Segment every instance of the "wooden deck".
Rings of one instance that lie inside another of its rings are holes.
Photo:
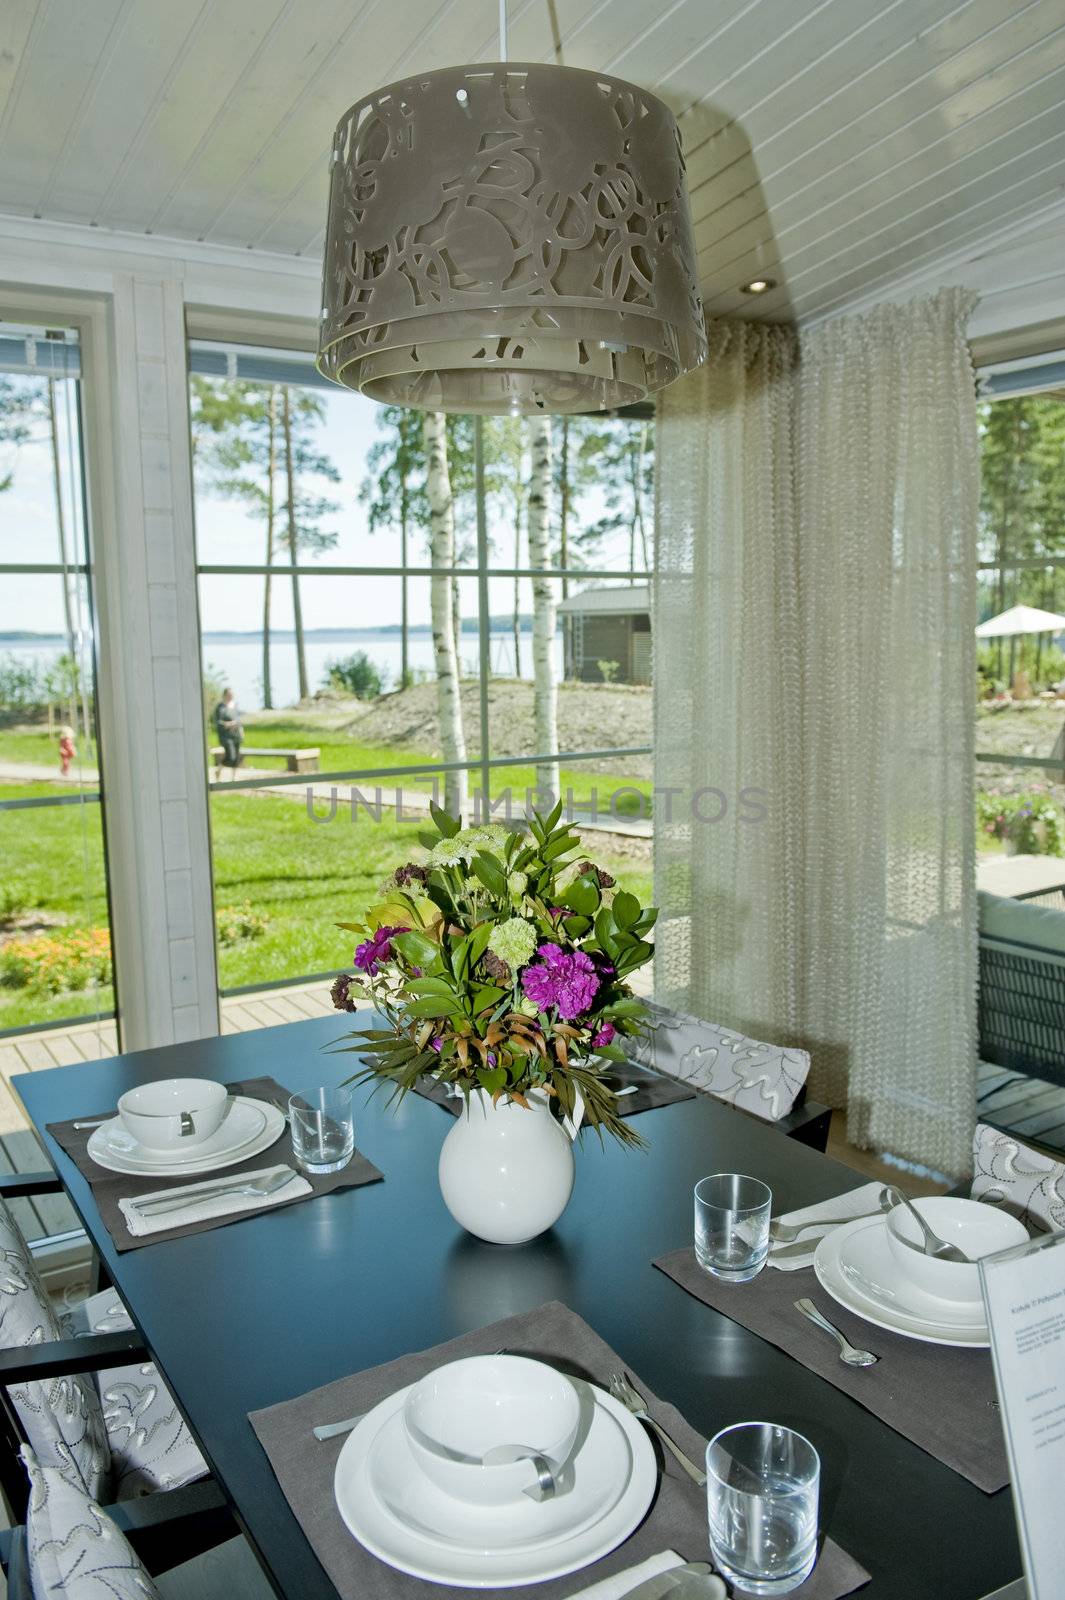
[[[978,1069],[978,1113],[981,1120],[1058,1155],[1065,1154],[1065,1088],[981,1062]]]

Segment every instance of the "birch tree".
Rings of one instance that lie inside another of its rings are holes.
[[[529,422],[531,462],[527,515],[530,568],[539,569],[532,581],[533,599],[534,740],[538,754],[557,755],[557,688],[555,666],[556,603],[555,580],[542,574],[551,566],[551,515],[552,451],[550,418],[537,416]],[[537,764],[536,777],[539,805],[546,806],[553,804],[559,793],[559,769],[557,761],[548,760]]]
[[[461,703],[457,640],[455,636],[451,578],[445,573],[437,573],[431,579],[431,619],[437,687],[438,719],[443,760],[449,763],[467,760]],[[426,482],[430,521],[430,564],[437,569],[453,567],[455,556],[455,514],[448,462],[446,420],[442,413],[426,412],[423,418],[423,434],[426,463]],[[449,814],[465,818],[467,808],[467,776],[465,771],[450,771],[445,774],[444,805]]]

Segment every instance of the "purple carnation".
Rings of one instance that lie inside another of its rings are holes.
[[[522,986],[527,997],[543,1011],[555,1005],[560,1019],[570,1022],[589,1008],[599,987],[599,979],[592,961],[581,951],[566,953],[554,944],[543,944],[537,949],[543,963],[527,967],[522,974]]]
[[[354,956],[354,965],[369,976],[375,975],[381,965],[392,958],[391,940],[394,935],[409,931],[406,927],[396,926],[380,926],[369,940],[364,942],[357,947]]]
[[[595,1035],[592,1040],[592,1046],[595,1048],[606,1046],[612,1043],[616,1034],[616,1029],[612,1023],[607,1022],[603,1026]]]

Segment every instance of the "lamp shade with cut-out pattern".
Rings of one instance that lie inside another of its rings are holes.
[[[707,353],[678,125],[667,106],[636,86],[595,72],[540,64],[502,63],[431,71],[379,90],[348,109],[334,136],[318,363],[323,374],[376,400],[420,409],[491,414],[577,413],[616,408],[643,400],[701,362]]]

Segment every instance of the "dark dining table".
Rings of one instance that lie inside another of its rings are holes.
[[[822,1455],[822,1526],[871,1572],[867,1600],[975,1600],[1017,1576],[1021,1567],[1009,1489],[987,1496],[783,1352],[690,1296],[651,1265],[653,1258],[692,1241],[692,1185],[707,1172],[734,1170],[756,1175],[772,1186],[776,1212],[826,1199],[862,1182],[858,1174],[764,1123],[705,1096],[648,1111],[634,1120],[649,1147],[638,1152],[586,1136],[578,1153],[575,1194],[553,1230],[520,1248],[488,1245],[463,1232],[444,1207],[437,1184],[437,1154],[452,1119],[436,1105],[412,1093],[395,1109],[365,1087],[356,1091],[356,1145],[384,1172],[384,1182],[335,1192],[271,1213],[119,1254],[101,1220],[88,1183],[46,1130],[46,1123],[102,1111],[136,1083],[177,1075],[232,1081],[267,1073],[294,1090],[338,1081],[357,1067],[356,1057],[324,1055],[353,1019],[327,1016],[259,1031],[174,1045],[19,1076],[12,1081],[82,1221],[273,1587],[286,1600],[336,1600],[336,1592],[295,1520],[248,1421],[248,1413],[547,1301],[565,1301],[623,1356],[627,1366],[707,1435],[742,1419],[771,1419],[807,1434]]]

